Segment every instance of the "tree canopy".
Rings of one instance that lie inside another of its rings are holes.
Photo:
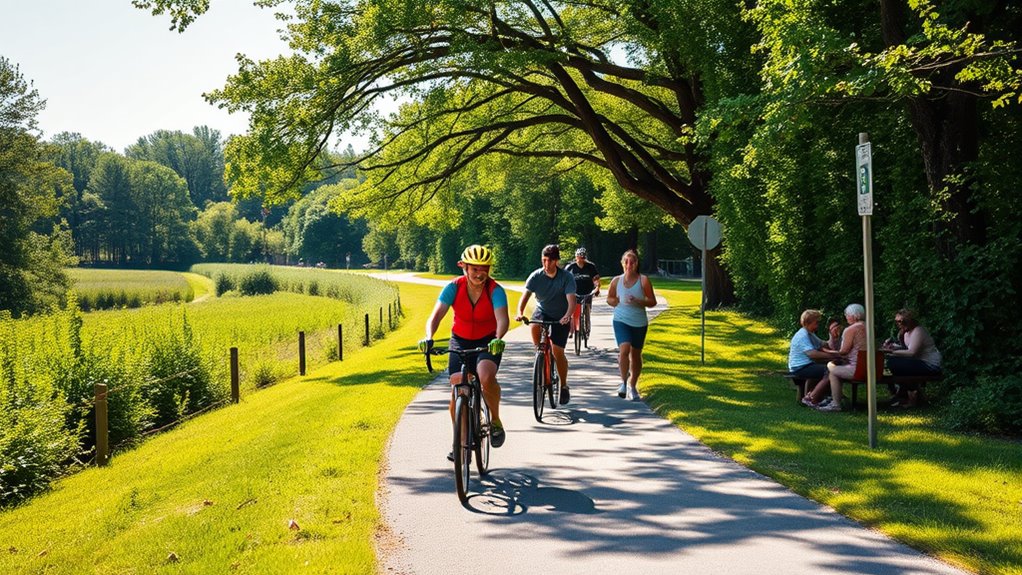
[[[67,194],[72,184],[70,174],[49,162],[50,151],[35,132],[37,115],[46,103],[23,77],[18,67],[5,58],[0,56],[0,310],[8,310],[14,315],[38,311],[56,302],[70,282],[61,268],[74,262],[70,254],[70,238],[65,229],[50,223],[60,209],[59,195]]]

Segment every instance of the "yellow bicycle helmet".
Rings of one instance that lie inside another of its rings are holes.
[[[461,262],[465,264],[484,266],[492,266],[494,261],[493,252],[489,248],[476,244],[466,247],[461,256]]]

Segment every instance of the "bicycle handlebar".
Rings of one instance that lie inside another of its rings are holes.
[[[464,362],[465,357],[478,354],[487,351],[488,347],[478,347],[463,350],[446,348],[430,348],[425,354],[427,368],[430,373],[434,371],[432,366],[431,359],[431,355],[443,355],[453,353],[459,355]]]
[[[560,321],[538,320],[533,320],[526,317],[522,317],[524,318],[520,321],[526,325],[532,324],[554,326],[561,325]]]

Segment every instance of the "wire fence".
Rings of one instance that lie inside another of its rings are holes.
[[[138,387],[138,385],[122,385],[108,390],[106,382],[94,384],[94,396],[73,405],[72,408],[84,411],[93,410],[95,417],[95,448],[80,455],[92,455],[86,460],[77,460],[71,467],[76,468],[80,465],[108,465],[112,452],[140,443],[151,436],[174,428],[187,421],[226,405],[240,402],[240,366],[237,347],[231,347],[229,359],[230,387],[230,397],[218,400],[184,414],[174,420],[136,434],[124,439],[113,446],[109,446],[109,399],[111,395]],[[378,314],[364,313],[362,347],[370,346],[373,341],[381,339],[398,325],[402,314],[399,296],[394,303],[388,304],[386,311],[380,306]],[[182,378],[199,374],[205,368],[198,366],[177,373],[147,379],[141,384],[149,389],[173,382],[177,382]],[[306,376],[305,332],[298,332],[298,376]],[[336,346],[336,361],[344,361],[344,326],[338,323]],[[373,322],[371,316],[378,316],[378,320]]]

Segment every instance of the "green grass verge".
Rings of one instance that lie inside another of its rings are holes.
[[[401,327],[385,338],[301,379],[293,379],[243,398],[242,403],[201,416],[126,453],[116,455],[110,468],[87,470],[57,482],[53,490],[16,509],[0,513],[0,573],[242,573],[291,573],[295,572],[374,573],[376,566],[372,541],[380,519],[375,506],[376,480],[387,439],[405,406],[431,377],[414,347],[437,294],[437,287],[408,285],[401,288],[406,314]],[[291,518],[302,528],[297,531],[287,528]]]
[[[641,385],[651,407],[710,447],[814,500],[939,558],[980,573],[1022,574],[1022,443],[994,438],[948,433],[939,428],[935,408],[893,412],[879,411],[877,427],[878,449],[868,448],[868,422],[863,397],[857,412],[822,413],[797,405],[787,381],[769,373],[786,366],[788,343],[786,336],[736,313],[709,312],[706,317],[706,365],[700,365],[699,285],[653,280],[659,295],[666,296],[672,307],[653,322],[644,353],[645,364]]]
[[[182,273],[182,275],[188,283],[191,288],[194,295],[193,301],[198,300],[205,297],[214,295],[214,285],[211,279],[199,274],[188,272]]]

